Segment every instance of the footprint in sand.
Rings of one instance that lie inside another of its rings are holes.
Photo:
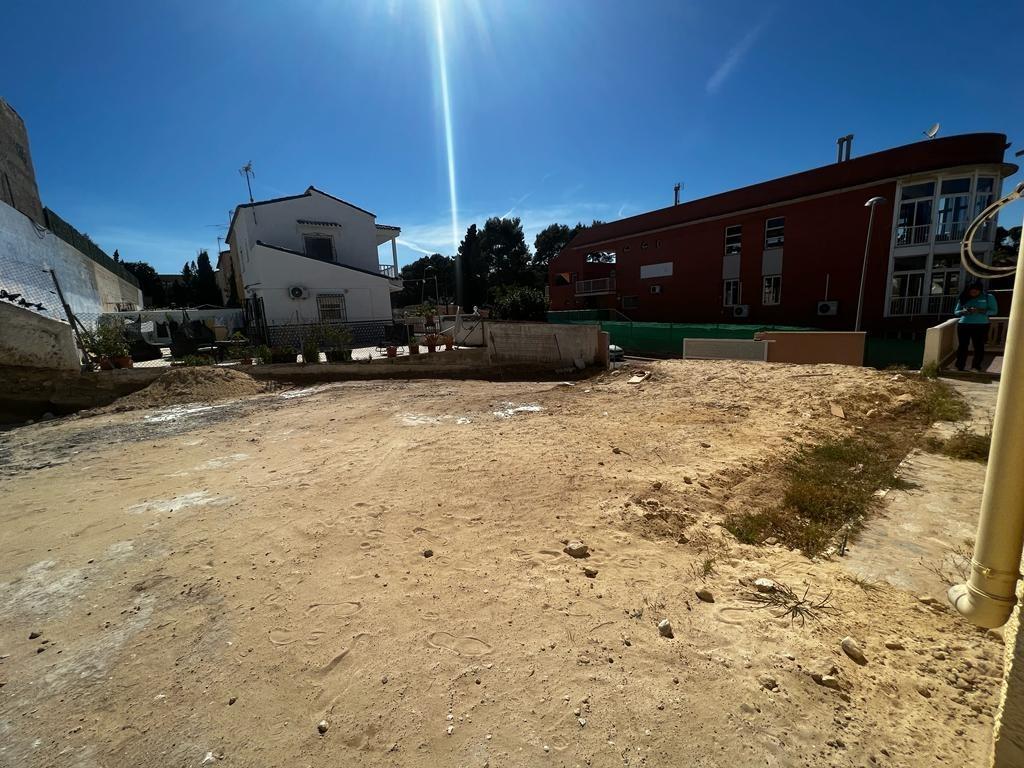
[[[427,643],[433,647],[452,651],[460,655],[475,656],[482,656],[492,651],[492,646],[477,638],[470,636],[457,637],[447,632],[437,632],[429,636]]]
[[[310,604],[304,613],[308,616],[318,615],[317,616],[325,615],[338,618],[350,616],[354,614],[360,610],[361,606],[360,602],[350,601],[342,602],[318,603]]]
[[[278,646],[289,645],[301,641],[310,646],[318,644],[326,631],[317,629],[304,633],[293,630],[281,628],[276,628],[268,632],[268,637],[271,643]]]

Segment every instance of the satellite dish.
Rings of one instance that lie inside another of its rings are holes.
[[[937,135],[940,129],[940,123],[934,123],[924,134],[927,138],[932,139]]]

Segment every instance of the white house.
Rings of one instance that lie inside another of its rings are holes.
[[[245,299],[248,318],[271,329],[321,323],[374,324],[377,328],[392,321],[391,294],[400,290],[395,242],[400,233],[399,227],[377,224],[374,214],[310,186],[303,194],[240,205],[235,209],[227,237],[237,294]],[[391,241],[391,264],[379,264],[378,248]]]

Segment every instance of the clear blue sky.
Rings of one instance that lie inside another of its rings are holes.
[[[1024,148],[1024,87],[1014,35],[1024,31],[1024,3],[868,2],[796,2],[545,0],[441,0],[446,39],[459,227],[503,213],[522,217],[529,239],[551,221],[608,220],[667,205],[679,180],[688,199],[832,162],[837,136],[853,132],[855,155],[917,140],[934,121],[942,122],[942,135],[976,131],[1006,132],[1016,149]],[[256,199],[299,193],[311,184],[377,213],[379,222],[403,227],[402,263],[424,250],[452,253],[449,189],[433,0],[55,2],[6,0],[3,14],[0,92],[27,121],[42,200],[109,250],[174,272],[201,247],[213,251],[230,209],[247,198],[238,167],[254,161]],[[1018,223],[1024,207],[1017,207],[1002,223]]]

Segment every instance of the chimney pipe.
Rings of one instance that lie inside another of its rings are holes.
[[[853,134],[848,135],[837,138],[837,163],[849,161],[851,157]]]
[[[674,187],[674,205],[679,205],[680,201],[680,197],[681,185],[680,183],[676,183]]]
[[[843,162],[844,146],[845,141],[845,137],[840,137],[836,140],[837,148],[837,155],[836,162],[839,163]]]
[[[850,134],[845,137],[846,139],[846,145],[845,160],[849,161],[851,157],[852,147],[852,143],[854,136],[853,134]]]

